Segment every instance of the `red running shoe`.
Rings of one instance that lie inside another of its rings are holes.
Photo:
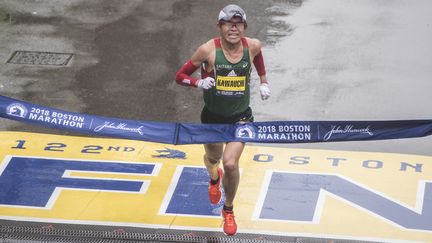
[[[235,235],[237,231],[237,225],[235,221],[234,211],[228,211],[222,210],[223,219],[224,219],[223,229],[225,234],[229,236]]]
[[[217,183],[213,185],[211,182],[211,178],[210,180],[208,189],[208,193],[211,204],[215,205],[219,203],[222,195],[220,187],[221,183],[221,179],[223,175],[223,172],[221,168],[218,168],[218,175],[219,177]]]

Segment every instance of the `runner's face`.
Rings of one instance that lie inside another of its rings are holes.
[[[245,24],[242,22],[240,17],[235,17],[230,20],[232,21],[221,21],[219,24],[220,33],[222,38],[223,38],[228,42],[232,44],[234,44],[238,43],[243,35],[245,28]]]

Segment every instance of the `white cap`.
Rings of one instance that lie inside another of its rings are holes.
[[[220,11],[218,21],[229,21],[234,17],[240,17],[242,20],[242,22],[246,23],[246,14],[244,10],[240,7],[239,6],[234,4],[231,4],[226,6]]]

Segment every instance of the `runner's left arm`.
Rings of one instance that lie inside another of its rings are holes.
[[[262,100],[266,100],[270,97],[270,93],[271,93],[268,85],[268,81],[266,75],[266,71],[264,63],[264,61],[261,49],[261,45],[260,41],[256,39],[252,39],[252,53],[258,53],[254,56],[253,61],[254,65],[257,71],[258,75],[260,79],[260,92]]]

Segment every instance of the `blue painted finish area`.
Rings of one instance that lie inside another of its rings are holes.
[[[223,203],[222,199],[219,204],[214,206],[210,204],[208,197],[208,183],[209,177],[205,168],[184,167],[182,171],[169,204],[165,213],[172,214],[197,215],[204,216],[216,216],[220,215],[220,208]]]
[[[424,187],[424,191],[420,193],[422,197],[418,199],[423,207],[417,209],[409,208],[371,190],[339,176],[333,175],[305,174],[273,172],[270,181],[267,192],[259,218],[264,219],[294,221],[313,221],[322,212],[317,212],[324,202],[319,200],[323,190],[332,194],[346,201],[352,205],[358,206],[372,213],[388,220],[408,229],[425,230],[429,231],[432,230],[432,182],[425,182]]]
[[[174,146],[134,141],[9,132],[2,132],[0,136],[1,153],[0,174],[0,219],[83,224],[114,225],[188,230],[221,231],[223,201],[217,205],[211,205],[208,196],[208,175],[202,160],[203,147],[193,145]],[[259,234],[295,235],[299,234],[317,237],[327,237],[340,236],[345,239],[372,239],[376,242],[432,242],[432,204],[431,157],[411,155],[281,148],[249,145],[245,147],[241,160],[242,176],[234,206],[239,232],[253,232]]]
[[[143,181],[114,180],[102,179],[68,178],[64,176],[65,172],[70,171],[84,171],[97,172],[147,174],[152,174],[156,165],[148,164],[118,163],[110,162],[79,161],[50,159],[19,157],[12,157],[2,173],[0,175],[0,204],[20,206],[41,207],[45,207],[53,194],[56,188],[86,189],[89,190],[103,190],[125,192],[140,192],[143,186]]]

